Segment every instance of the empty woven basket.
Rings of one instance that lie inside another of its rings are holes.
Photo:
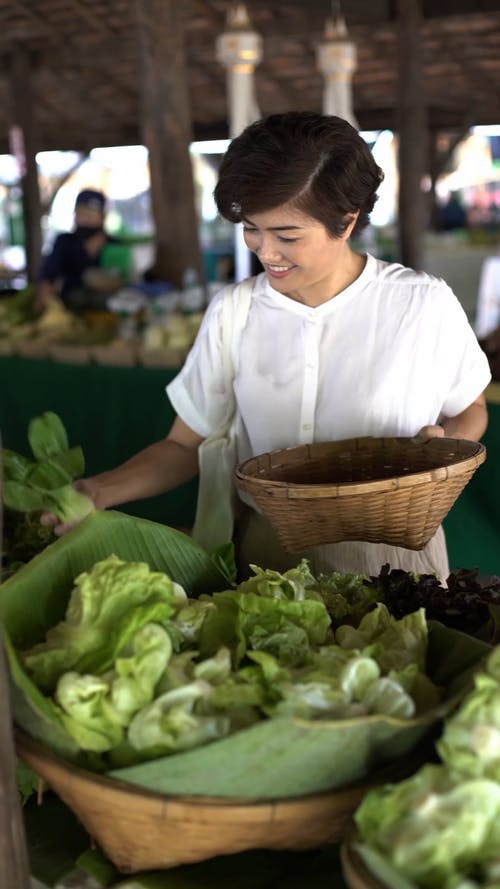
[[[290,552],[297,552],[314,545],[349,540],[379,542],[419,550],[428,542],[477,468],[486,459],[486,449],[481,443],[460,439],[435,438],[423,443],[406,437],[392,438],[365,437],[339,441],[303,445],[262,454],[246,461],[237,468],[234,478],[237,488],[249,495],[271,524],[284,548]]]

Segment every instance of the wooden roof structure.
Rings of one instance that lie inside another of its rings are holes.
[[[14,55],[21,49],[29,58],[33,73],[33,94],[37,145],[41,149],[86,149],[96,146],[140,143],[140,87],[136,0],[0,0],[0,51],[4,74],[0,79],[0,152],[9,151],[8,133],[12,99],[8,73]],[[456,130],[471,124],[500,123],[500,2],[489,0],[423,0],[423,19],[421,31],[424,97],[430,128]],[[321,110],[323,78],[316,66],[316,47],[323,38],[325,21],[333,9],[329,0],[248,0],[247,7],[253,26],[263,37],[264,57],[256,72],[256,90],[261,113],[294,109]],[[358,64],[353,80],[354,110],[362,129],[394,128],[398,85],[396,2],[392,0],[343,0],[341,7],[351,39],[357,46]],[[227,131],[226,73],[214,54],[216,38],[224,29],[233,0],[180,0],[185,24],[184,38],[191,119],[195,138],[226,137]]]

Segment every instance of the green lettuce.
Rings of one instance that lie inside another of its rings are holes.
[[[211,654],[223,646],[230,648],[236,666],[240,663],[248,649],[266,651],[279,657],[285,663],[300,663],[307,659],[311,645],[321,645],[325,640],[330,624],[330,619],[322,602],[311,599],[293,600],[286,598],[270,598],[250,592],[242,593],[239,588],[234,592],[230,591],[214,594],[211,598],[215,608],[207,612],[200,634],[199,645],[203,654]]]
[[[189,749],[212,740],[222,737],[229,733],[231,726],[229,717],[220,713],[205,715],[196,712],[195,705],[200,701],[209,697],[211,690],[211,685],[203,680],[199,679],[190,684],[163,694],[135,715],[128,729],[128,741],[133,749],[151,756],[155,756]]]
[[[419,886],[429,889],[466,885],[462,880],[474,872],[479,876],[498,864],[498,851],[500,812],[500,786],[495,782],[483,779],[454,783],[443,766],[429,765],[424,767],[408,780],[372,790],[366,796],[355,814],[355,819],[363,841],[382,854],[398,872]]]
[[[428,632],[424,609],[420,609],[398,620],[391,615],[384,604],[378,603],[376,608],[364,616],[357,629],[348,625],[339,627],[335,633],[335,639],[343,648],[365,650],[370,646],[370,650],[377,651],[377,659],[385,671],[391,669],[402,670],[409,664],[415,663],[420,670],[424,671],[428,636]]]
[[[72,480],[83,475],[85,464],[83,452],[80,447],[69,448],[67,434],[61,419],[54,412],[47,412],[31,420],[28,427],[28,439],[34,458],[33,462],[10,450],[2,450],[4,481],[2,494],[4,504],[10,509],[22,512],[54,512],[63,523],[79,521],[94,510],[94,505],[90,498],[74,490]]]
[[[169,634],[159,624],[147,623],[138,630],[116,659],[110,679],[111,702],[123,725],[128,725],[133,715],[142,707],[153,699],[158,681],[163,674],[172,654],[172,645]]]
[[[102,677],[68,671],[59,679],[54,696],[56,702],[62,710],[62,721],[67,731],[82,749],[101,753],[116,746],[123,740],[123,726],[119,716],[109,700],[110,687],[108,682]]]
[[[447,720],[441,738],[437,744],[438,753],[451,774],[458,780],[470,778],[488,778],[500,783],[500,646],[497,646],[486,662],[485,668],[476,675],[474,681],[474,689],[466,696],[457,712]]]
[[[289,569],[283,574],[271,569],[263,569],[253,564],[249,565],[255,576],[238,585],[238,592],[244,594],[251,593],[275,599],[286,599],[294,601],[301,601],[307,598],[320,598],[315,590],[316,581],[311,572],[307,559],[302,559],[296,568]]]
[[[77,577],[64,619],[46,633],[46,640],[21,653],[23,663],[40,689],[51,692],[61,675],[69,670],[84,673],[100,674],[112,667],[117,656],[142,625],[149,623],[164,623],[187,598],[184,590],[163,573],[151,571],[146,563],[128,562],[112,555]]]

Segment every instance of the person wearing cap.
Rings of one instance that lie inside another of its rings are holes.
[[[120,242],[105,232],[104,225],[106,198],[102,192],[92,189],[84,189],[77,196],[75,206],[75,227],[73,231],[59,234],[55,240],[51,252],[44,257],[41,267],[38,284],[36,306],[39,311],[43,310],[49,297],[57,294],[67,307],[74,310],[97,308],[104,308],[107,296],[118,289],[122,282],[117,274],[108,269],[100,268],[102,253],[107,244]]]

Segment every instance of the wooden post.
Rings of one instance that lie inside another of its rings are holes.
[[[30,882],[28,858],[20,800],[16,779],[16,762],[12,734],[12,725],[6,662],[0,628],[0,698],[2,709],[0,724],[0,888],[5,889],[29,889]]]
[[[426,223],[426,200],[421,188],[427,154],[427,112],[423,89],[421,30],[422,19],[421,0],[398,0],[398,32],[399,86],[397,123],[399,134],[399,198],[398,202],[399,232],[399,259],[404,264],[417,269],[423,268],[423,234]]]
[[[10,81],[12,112],[11,118],[20,138],[20,152],[24,157],[22,161],[21,180],[25,238],[26,260],[28,281],[32,283],[37,280],[41,259],[41,206],[36,159],[37,145],[32,86],[32,66],[29,54],[23,47],[16,47],[10,58]]]
[[[142,103],[141,108],[142,139],[149,152],[152,207],[156,232],[155,274],[180,287],[185,269],[194,267],[203,281],[203,265],[200,251],[192,165],[189,150],[191,138],[191,118],[183,40],[185,5],[177,0],[136,0],[138,17],[141,60]]]

